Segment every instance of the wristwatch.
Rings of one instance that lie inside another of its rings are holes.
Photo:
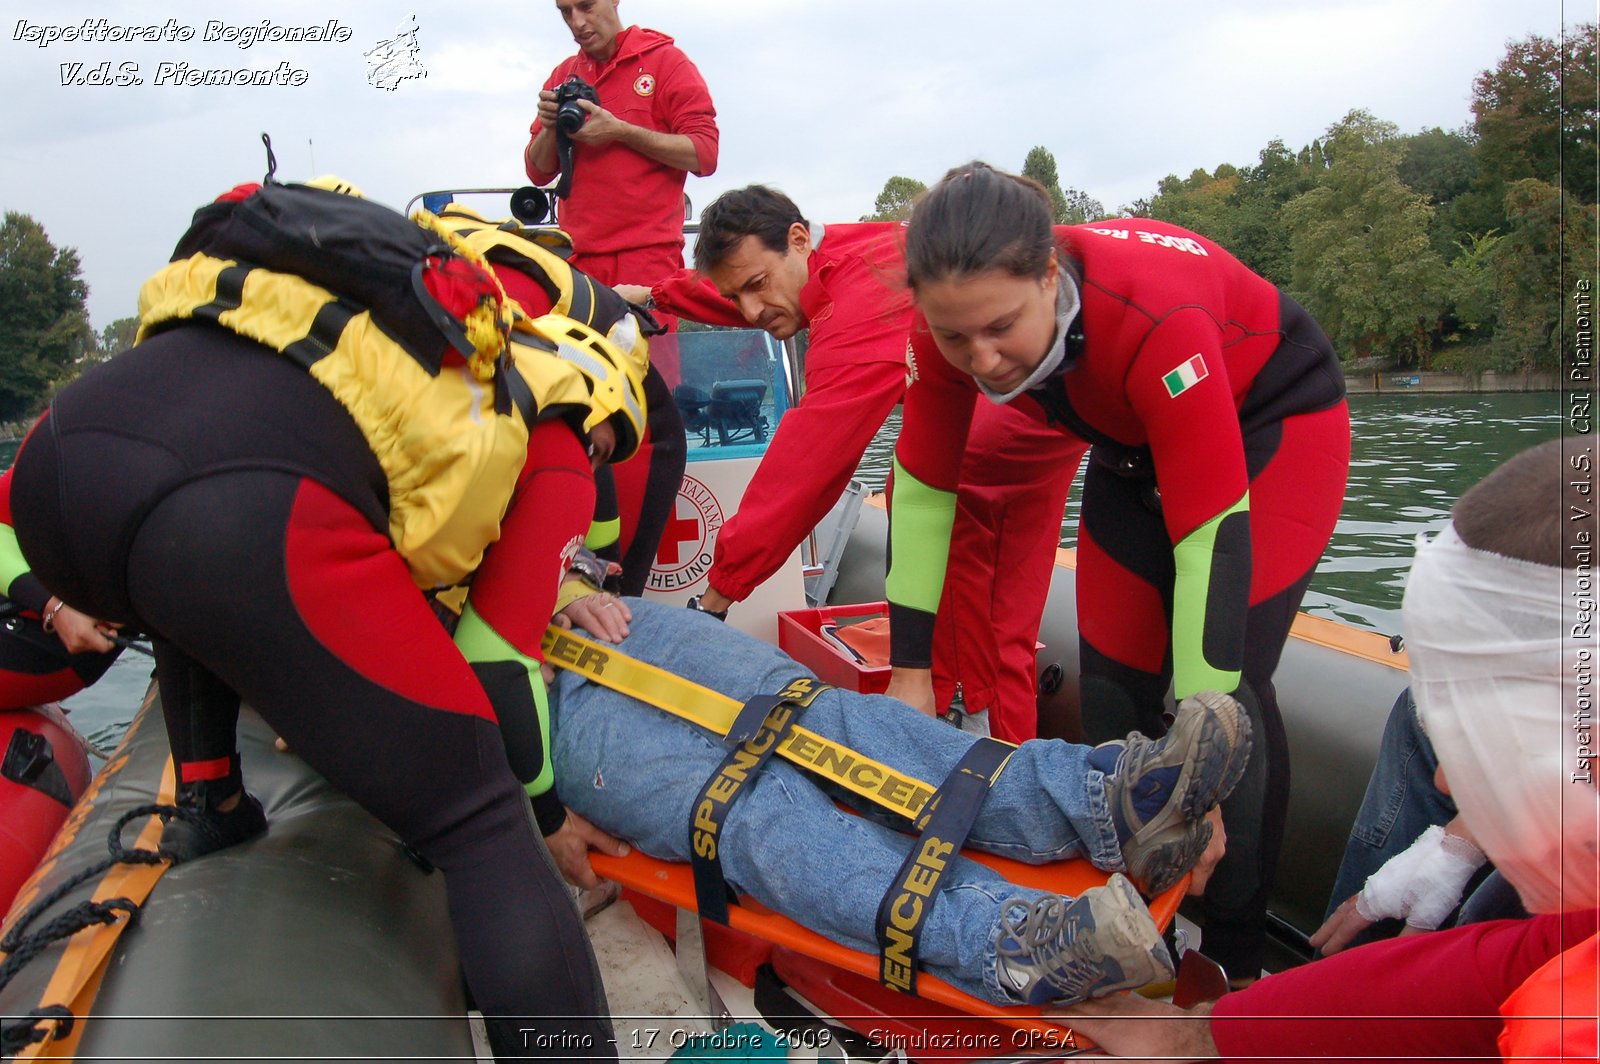
[[[689,598],[687,605],[689,609],[709,615],[721,621],[725,621],[728,613],[727,609],[717,611],[708,609],[703,606],[701,600],[701,596],[696,595]]]

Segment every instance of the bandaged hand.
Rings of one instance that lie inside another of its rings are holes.
[[[1394,857],[1369,878],[1360,893],[1343,903],[1309,942],[1325,955],[1336,952],[1373,923],[1385,919],[1403,919],[1410,929],[1435,930],[1458,905],[1465,887],[1475,872],[1486,862],[1486,855],[1469,839],[1449,833],[1437,825],[1429,827],[1409,849]]]
[[[1404,919],[1408,925],[1429,930],[1436,929],[1459,903],[1463,891],[1472,874],[1487,861],[1484,853],[1471,841],[1445,832],[1441,826],[1431,826],[1408,850],[1392,859],[1370,877],[1356,900],[1357,911],[1367,920]]]

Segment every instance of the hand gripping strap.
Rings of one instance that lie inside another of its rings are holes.
[[[829,685],[806,676],[793,681],[775,696],[757,696],[748,701],[735,720],[725,741],[737,743],[712,775],[694,805],[690,828],[691,865],[694,877],[698,909],[702,918],[728,925],[728,889],[720,867],[719,846],[722,826],[734,802],[744,791],[744,785],[757,776],[784,739],[789,737],[801,713]],[[760,721],[748,738],[740,739],[733,733],[747,730],[759,711]]]
[[[989,790],[1017,748],[1011,744],[985,737],[970,746],[936,793],[918,822],[921,833],[880,903],[876,921],[879,950],[879,978],[886,987],[915,994],[920,933],[937,897],[937,889],[950,859],[960,851]]]

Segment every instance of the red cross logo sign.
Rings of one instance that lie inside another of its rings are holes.
[[[714,493],[706,484],[686,473],[680,486],[671,517],[667,521],[647,583],[649,590],[667,592],[689,588],[705,576],[711,565],[716,536],[725,521],[722,508]]]

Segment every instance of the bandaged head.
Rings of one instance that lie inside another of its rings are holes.
[[[1459,811],[1490,860],[1516,888],[1530,912],[1554,912],[1594,907],[1600,900],[1600,798],[1592,774],[1594,668],[1597,644],[1592,623],[1578,623],[1593,614],[1592,568],[1554,567],[1474,548],[1461,540],[1453,523],[1431,541],[1421,545],[1411,570],[1402,608],[1413,690],[1422,724],[1433,745]]]

